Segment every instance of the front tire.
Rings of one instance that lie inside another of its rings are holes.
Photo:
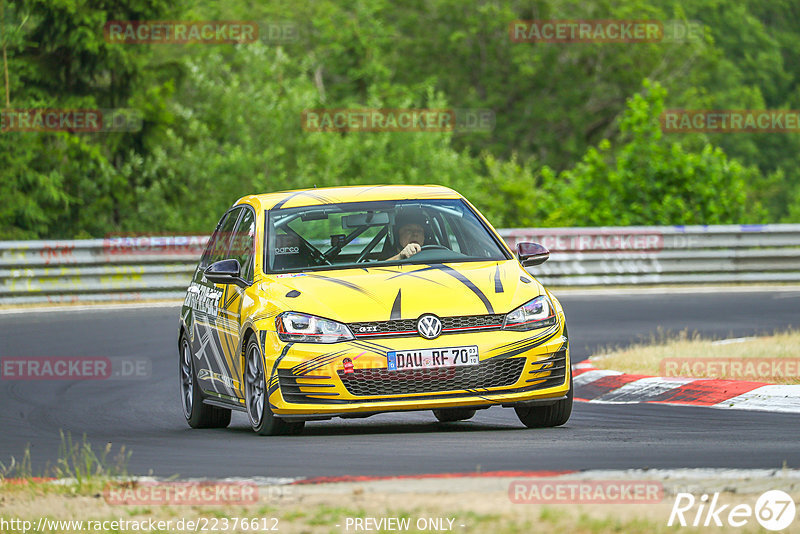
[[[458,408],[447,408],[445,409],[436,409],[432,410],[434,415],[439,422],[452,422],[468,420],[474,416],[476,412],[476,409]]]
[[[516,413],[521,422],[528,428],[542,428],[560,426],[566,423],[570,417],[573,403],[573,381],[571,371],[570,373],[570,388],[566,399],[558,401],[554,405],[534,407],[519,407],[515,408]]]
[[[274,415],[269,406],[269,395],[261,351],[256,339],[252,336],[247,345],[245,367],[245,394],[247,414],[252,428],[258,435],[294,435],[302,432],[305,422],[289,422]]]
[[[202,400],[202,393],[197,380],[194,365],[194,360],[190,345],[186,335],[182,333],[179,344],[179,365],[180,387],[183,412],[189,426],[193,428],[224,428],[229,425],[231,418],[231,410],[204,404]]]

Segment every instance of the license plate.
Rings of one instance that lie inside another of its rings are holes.
[[[479,364],[478,346],[459,346],[433,349],[423,349],[403,351],[391,351],[387,353],[389,371],[420,369],[474,365]]]

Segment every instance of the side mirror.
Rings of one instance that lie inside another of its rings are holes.
[[[521,242],[517,244],[517,257],[524,267],[528,267],[542,264],[549,259],[550,251],[541,244],[528,242]]]
[[[211,264],[204,272],[206,278],[213,283],[226,284],[235,284],[240,287],[247,287],[251,284],[241,278],[241,268],[237,259],[226,259]]]

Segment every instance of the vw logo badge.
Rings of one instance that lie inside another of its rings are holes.
[[[417,322],[417,329],[419,334],[426,339],[433,339],[438,337],[442,331],[442,324],[440,319],[436,315],[428,314],[420,317]]]

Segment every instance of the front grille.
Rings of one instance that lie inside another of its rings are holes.
[[[503,359],[489,359],[477,365],[443,368],[400,371],[389,371],[385,369],[357,369],[352,373],[345,374],[342,370],[338,371],[339,377],[350,394],[356,396],[371,396],[394,395],[499,387],[512,385],[518,381],[525,365],[526,358],[507,358]]]
[[[349,328],[357,338],[365,338],[409,336],[417,336],[416,319],[400,319],[396,320],[348,323]],[[442,334],[472,331],[484,331],[497,330],[502,327],[505,314],[490,314],[488,315],[460,316],[445,317],[441,318],[442,324]]]

